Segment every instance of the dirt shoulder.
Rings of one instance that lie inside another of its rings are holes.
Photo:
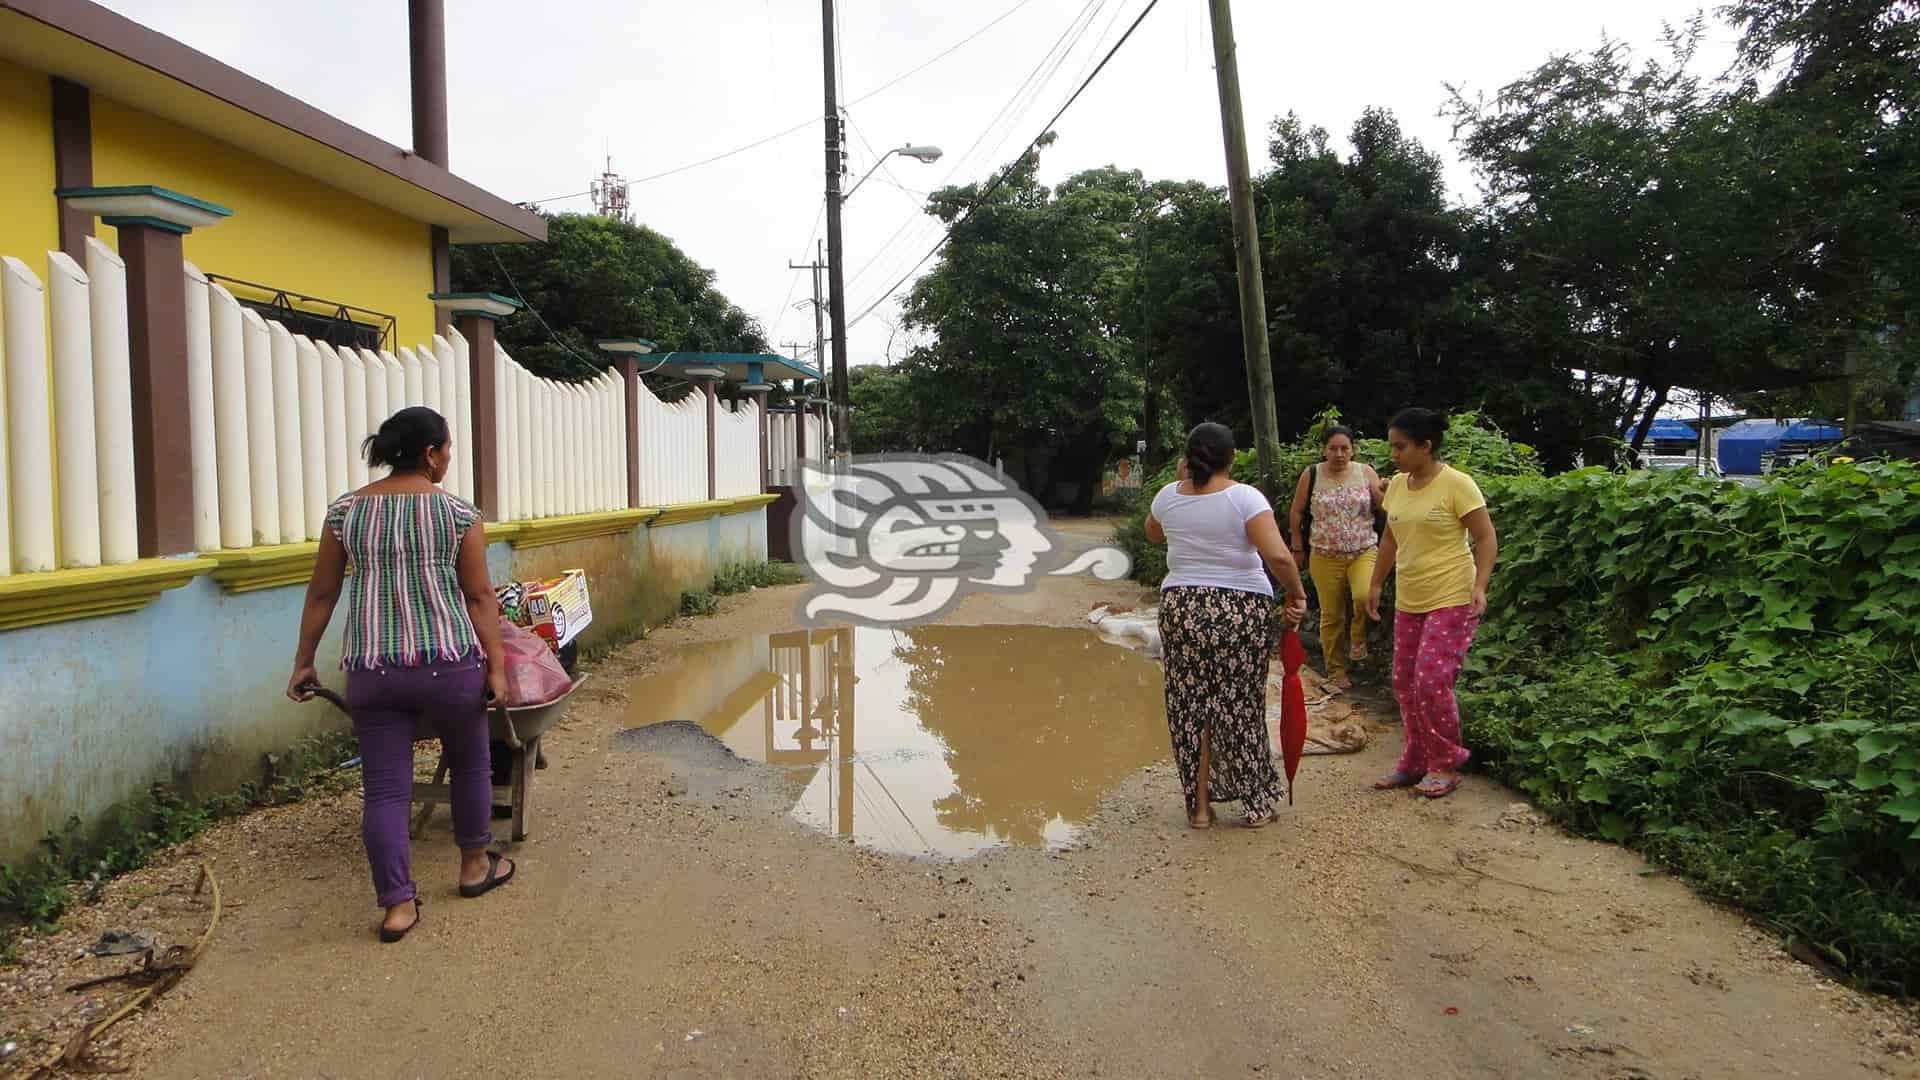
[[[1142,769],[1109,795],[1085,843],[1073,851],[1003,850],[964,864],[941,864],[863,853],[791,822],[764,769],[701,749],[636,754],[616,741],[647,709],[628,690],[679,646],[789,628],[798,587],[728,599],[717,616],[673,624],[605,659],[549,746],[518,882],[478,902],[457,899],[445,811],[415,845],[425,921],[401,946],[377,944],[354,794],[266,812],[219,827],[152,868],[114,883],[59,936],[30,942],[28,963],[0,971],[0,1016],[56,1001],[67,1021],[113,1007],[125,989],[62,996],[56,987],[124,963],[71,955],[110,926],[153,926],[167,940],[190,940],[206,922],[205,904],[182,891],[203,861],[219,876],[228,906],[207,958],[182,986],[108,1035],[102,1057],[153,1077],[449,1075],[704,1076],[1377,1076],[1764,1077],[1916,1076],[1910,1015],[1827,982],[1753,929],[1617,848],[1563,836],[1482,778],[1438,803],[1367,790],[1365,781],[1390,765],[1398,734],[1374,708],[1367,751],[1303,764],[1299,801],[1266,831],[1185,829],[1170,767]],[[1092,602],[1137,599],[1137,590],[1080,579],[1017,597],[971,596],[949,622],[1081,625]]]

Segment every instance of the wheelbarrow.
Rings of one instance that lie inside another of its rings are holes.
[[[493,787],[492,802],[512,807],[512,841],[527,839],[526,820],[532,775],[541,757],[541,738],[561,719],[567,699],[586,682],[587,675],[578,675],[561,695],[543,704],[524,706],[494,706],[488,709],[490,741],[503,744],[511,751],[510,785]],[[450,785],[446,782],[449,768],[443,747],[431,784],[413,783],[412,802],[421,807],[413,819],[411,834],[418,837],[437,805],[450,802]],[[345,712],[350,711],[341,695],[321,685],[310,684],[305,688]],[[416,728],[415,742],[438,738],[431,722],[422,717]]]

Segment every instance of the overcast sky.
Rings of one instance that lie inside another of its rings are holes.
[[[541,0],[448,0],[451,170],[510,201],[583,193],[607,157],[630,180],[635,219],[668,235],[695,260],[717,272],[719,288],[761,322],[777,347],[813,340],[811,315],[793,307],[810,288],[786,263],[806,260],[822,229],[821,10],[812,0]],[[875,304],[939,238],[938,224],[917,210],[925,191],[985,178],[1030,139],[1147,3],[1139,0],[841,0],[842,101],[852,103],[851,180],[867,172],[875,151],[911,142],[941,146],[947,155],[933,166],[895,157],[845,207],[849,318]],[[1251,158],[1264,167],[1267,124],[1289,109],[1341,136],[1365,106],[1390,107],[1409,131],[1446,159],[1455,197],[1470,196],[1474,178],[1455,158],[1439,111],[1449,82],[1489,93],[1557,52],[1588,49],[1605,34],[1654,50],[1664,21],[1682,22],[1697,8],[1670,0],[1485,0],[1307,4],[1240,0],[1235,13]],[[402,147],[410,144],[406,8],[400,0],[196,0],[105,0],[113,8]],[[1111,163],[1156,177],[1225,182],[1206,0],[1163,0],[1056,129],[1061,137],[1043,161],[1044,179]],[[907,339],[892,336],[898,307],[886,301],[848,333],[853,364],[899,358]],[[799,125],[801,130],[726,160],[642,183],[636,182]],[[866,101],[866,95],[1005,15],[1004,19],[958,51]],[[1073,27],[1085,30],[1063,63],[1041,63]],[[1725,62],[1727,31],[1718,27],[1702,68]],[[1036,94],[1017,94],[1035,70],[1052,74]],[[553,209],[590,210],[585,197],[546,204]]]

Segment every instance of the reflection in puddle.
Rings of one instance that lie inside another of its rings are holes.
[[[960,858],[1002,845],[1057,846],[1068,844],[1114,782],[1168,753],[1161,673],[1155,664],[1084,631],[1028,627],[929,627],[800,631],[684,648],[676,666],[645,679],[633,692],[635,726],[680,720],[696,722],[737,755],[788,769],[795,820],[874,849]]]

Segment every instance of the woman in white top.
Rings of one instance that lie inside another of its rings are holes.
[[[1158,491],[1144,526],[1150,541],[1168,544],[1168,573],[1163,582],[1159,620],[1164,654],[1168,722],[1191,827],[1204,829],[1213,823],[1212,802],[1241,801],[1245,827],[1258,828],[1272,822],[1283,788],[1270,750],[1265,707],[1267,671],[1272,649],[1273,586],[1267,571],[1285,587],[1285,617],[1296,624],[1307,611],[1304,587],[1266,497],[1229,476],[1235,448],[1230,428],[1203,422],[1188,437],[1182,479]]]

